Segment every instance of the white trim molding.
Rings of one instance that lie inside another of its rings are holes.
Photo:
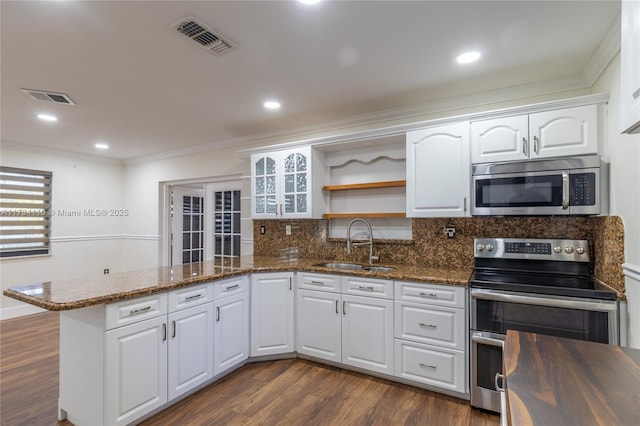
[[[590,87],[592,86],[604,71],[611,61],[620,50],[621,46],[621,15],[618,15],[615,21],[613,22],[583,71],[582,76]]]
[[[46,312],[46,310],[39,308],[35,306],[24,303],[18,306],[9,307],[0,309],[0,320],[4,320],[38,313]]]
[[[55,243],[72,242],[101,241],[116,240],[145,240],[158,241],[161,239],[161,235],[143,235],[121,234],[110,234],[106,235],[95,235],[75,236],[71,236],[51,237],[50,241]]]
[[[624,275],[637,281],[640,282],[640,266],[635,265],[628,263],[624,263],[622,266]]]

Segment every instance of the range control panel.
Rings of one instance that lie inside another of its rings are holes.
[[[540,239],[518,239],[496,238],[480,238],[474,240],[474,257],[479,258],[531,259],[540,260],[571,261],[587,262],[590,261],[588,240]]]

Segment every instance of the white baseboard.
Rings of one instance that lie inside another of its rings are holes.
[[[24,316],[44,312],[46,312],[46,310],[31,305],[25,304],[19,306],[4,308],[0,309],[0,320],[2,320]]]

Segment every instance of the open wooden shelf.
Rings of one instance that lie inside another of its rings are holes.
[[[351,190],[366,189],[380,188],[395,187],[406,187],[406,180],[399,180],[397,181],[389,181],[377,182],[363,183],[353,184],[331,185],[324,186],[322,190],[331,191]]]
[[[358,217],[367,218],[406,218],[406,212],[382,212],[380,213],[326,213],[322,216],[327,219],[344,218],[354,218]]]

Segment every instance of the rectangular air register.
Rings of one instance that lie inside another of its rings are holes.
[[[220,34],[213,31],[205,24],[201,21],[193,17],[188,17],[170,26],[197,43],[201,47],[216,55],[221,55],[230,51],[236,48],[234,44]]]
[[[35,100],[42,101],[52,102],[60,104],[72,105],[76,105],[67,94],[39,90],[25,89],[19,89],[21,90]]]

